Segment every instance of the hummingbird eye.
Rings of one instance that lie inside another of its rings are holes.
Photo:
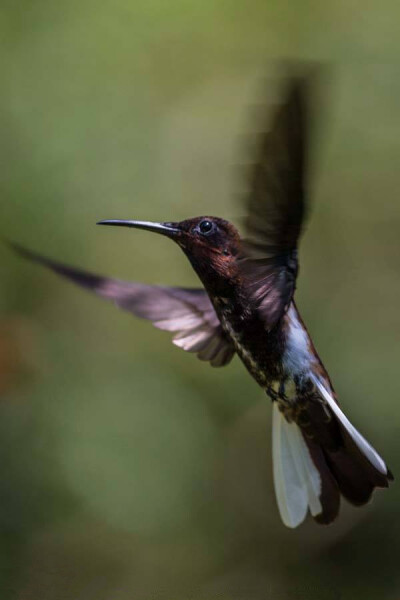
[[[211,221],[207,220],[204,220],[200,222],[199,227],[200,234],[207,235],[213,232],[215,228],[215,224]]]

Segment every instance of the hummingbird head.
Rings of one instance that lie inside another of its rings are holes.
[[[237,274],[236,261],[240,248],[240,237],[238,231],[230,222],[217,217],[203,216],[189,219],[179,222],[156,222],[121,220],[109,220],[101,221],[97,224],[122,226],[143,229],[155,232],[170,238],[178,244],[187,256],[203,283],[207,288],[219,286],[233,281]]]

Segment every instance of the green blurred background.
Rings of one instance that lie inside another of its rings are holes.
[[[2,0],[0,25],[1,53],[0,138],[1,234],[60,260],[106,274],[153,283],[198,285],[180,249],[165,240],[142,232],[96,228],[95,222],[101,218],[179,219],[200,214],[217,214],[240,222],[235,164],[242,161],[251,104],[260,101],[261,80],[272,61],[285,57],[329,61],[332,74],[327,115],[318,146],[312,218],[301,251],[302,266],[297,300],[348,415],[382,452],[396,475],[400,473],[398,377],[399,368],[400,132],[399,10],[397,2],[286,2],[118,0],[67,2]],[[362,510],[344,506],[339,521],[326,529],[309,522],[293,532],[281,524],[275,503],[271,475],[270,405],[238,361],[216,371],[170,344],[170,336],[20,259],[3,246],[0,250],[1,287],[0,292],[0,598],[26,600],[215,600],[400,598],[399,490],[396,484]]]

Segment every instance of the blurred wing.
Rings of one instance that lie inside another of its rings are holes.
[[[151,320],[157,328],[176,333],[172,342],[186,351],[197,353],[198,358],[210,362],[212,366],[217,367],[224,366],[230,362],[234,354],[234,348],[222,329],[218,318],[207,294],[204,289],[190,289],[155,286],[132,282],[127,282],[99,276],[61,264],[25,249],[19,245],[11,244],[14,250],[24,257],[46,266],[58,274],[69,279],[75,283],[94,292],[104,298],[114,301],[117,306],[129,311],[139,317]]]
[[[246,204],[248,215],[246,219],[247,237],[244,243],[244,259],[242,263],[243,274],[258,303],[259,309],[267,326],[272,327],[287,309],[294,293],[297,274],[297,246],[302,227],[305,211],[305,181],[307,120],[306,109],[306,88],[308,83],[305,79],[297,78],[290,80],[284,102],[277,109],[269,132],[262,136],[259,152],[259,158],[252,170],[251,187]]]
[[[269,131],[261,136],[258,161],[253,168],[251,180],[251,188],[247,202],[248,214],[246,224],[251,244],[267,253],[280,254],[296,247],[301,230],[305,208],[304,185],[307,124],[306,119],[306,94],[307,80],[298,78],[289,81],[284,102],[277,108]]]

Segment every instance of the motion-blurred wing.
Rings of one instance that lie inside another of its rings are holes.
[[[242,270],[249,287],[258,303],[259,309],[268,327],[272,327],[285,311],[290,303],[294,292],[297,273],[297,246],[302,227],[305,210],[305,181],[307,122],[307,89],[309,82],[301,78],[290,79],[284,102],[277,108],[269,133],[263,134],[260,145],[258,162],[252,168],[251,187],[246,204],[248,215],[246,219],[247,238],[244,244],[244,259],[242,263]]]
[[[94,292],[104,298],[114,301],[116,305],[131,312],[139,317],[151,320],[157,328],[176,333],[172,342],[186,351],[196,353],[201,360],[210,361],[211,365],[215,367],[224,366],[230,362],[234,354],[234,349],[229,340],[225,335],[207,293],[202,289],[189,289],[148,285],[135,282],[127,282],[99,276],[64,265],[32,252],[16,244],[11,245],[22,256],[48,267],[56,273],[71,280],[75,283]]]

